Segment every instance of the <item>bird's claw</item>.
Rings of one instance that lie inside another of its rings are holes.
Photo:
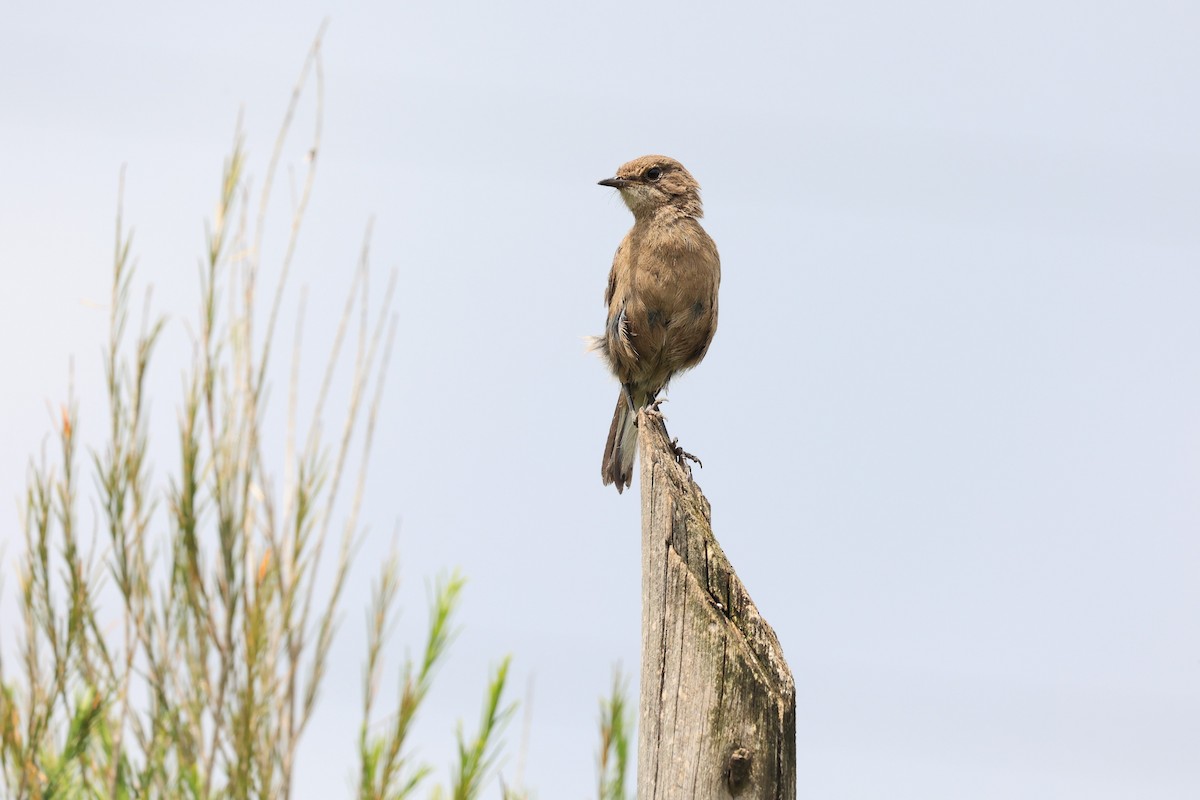
[[[690,479],[692,478],[692,471],[690,465],[686,462],[691,461],[697,464],[700,468],[704,468],[701,460],[694,455],[682,449],[677,436],[671,440],[671,448],[676,461],[685,471]]]

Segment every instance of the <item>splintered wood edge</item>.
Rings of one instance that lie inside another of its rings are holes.
[[[711,526],[711,506],[692,477],[676,462],[672,446],[661,418],[641,411],[638,417],[640,454],[643,465],[642,477],[666,478],[667,490],[671,496],[670,546],[682,559],[699,584],[707,590],[717,611],[728,620],[747,642],[750,650],[767,673],[775,678],[776,688],[789,700],[794,697],[794,679],[784,657],[777,635],[758,610],[716,539]],[[654,507],[652,502],[644,511]]]

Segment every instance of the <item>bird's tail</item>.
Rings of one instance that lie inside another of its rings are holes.
[[[633,465],[637,449],[636,411],[631,410],[627,395],[622,391],[618,398],[609,432],[602,463],[602,477],[604,485],[615,484],[619,493],[631,485]],[[641,398],[634,398],[636,403]]]

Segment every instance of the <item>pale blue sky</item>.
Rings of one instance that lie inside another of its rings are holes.
[[[159,475],[173,463],[173,422],[204,228],[240,108],[257,178],[308,43],[325,16],[326,120],[318,181],[289,303],[308,285],[313,342],[332,327],[367,220],[374,217],[377,281],[399,268],[400,337],[379,429],[365,516],[372,532],[359,560],[319,718],[302,752],[304,798],[349,793],[367,586],[398,519],[406,589],[394,664],[423,632],[425,579],[457,565],[469,578],[458,639],[423,720],[421,754],[444,772],[456,719],[475,720],[487,667],[511,651],[515,691],[534,690],[524,781],[543,800],[593,797],[596,705],[616,661],[636,669],[639,648],[638,501],[600,487],[599,462],[617,387],[581,343],[603,325],[602,293],[613,250],[631,221],[619,199],[594,183],[629,158],[658,151],[682,160],[703,185],[708,228],[722,251],[721,327],[705,364],[672,386],[668,425],[706,465],[696,474],[713,505],[717,535],[783,645],[797,679],[800,798],[1193,798],[1200,795],[1200,301],[1200,10],[1183,2],[859,3],[527,3],[289,4],[286,11],[236,3],[10,4],[0,29],[0,353],[7,387],[0,395],[0,540],[4,545],[3,629],[12,630],[18,494],[74,358],[86,439],[102,432],[101,371],[117,174],[127,164],[126,218],[135,228],[141,276],[172,320],[153,382]],[[515,778],[520,724],[510,731],[505,777]]]

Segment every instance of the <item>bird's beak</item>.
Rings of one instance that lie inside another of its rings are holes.
[[[621,189],[629,185],[632,182],[625,178],[614,177],[598,181],[598,185]]]

